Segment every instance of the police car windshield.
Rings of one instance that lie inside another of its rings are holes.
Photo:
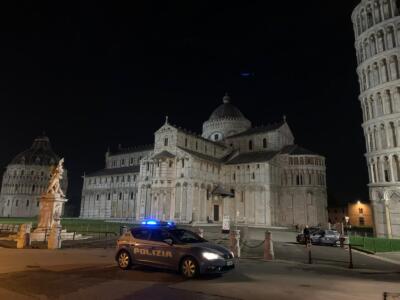
[[[182,229],[172,229],[174,230],[170,230],[170,232],[174,237],[176,240],[182,243],[199,243],[206,242],[206,240],[202,238],[198,235],[190,231]]]

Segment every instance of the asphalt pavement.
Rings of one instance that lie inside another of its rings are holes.
[[[294,299],[298,300],[305,299],[382,299],[383,292],[400,292],[400,267],[368,256],[355,256],[356,268],[352,270],[347,269],[345,261],[345,253],[343,249],[327,247],[314,247],[316,264],[308,265],[304,260],[304,246],[294,244],[289,246],[283,243],[276,247],[277,260],[269,263],[259,259],[241,259],[234,270],[222,276],[203,276],[194,280],[184,280],[178,273],[138,266],[128,271],[119,270],[114,261],[114,249],[63,249],[54,251],[35,249],[20,250],[14,249],[0,249],[0,299],[71,299],[75,300],[106,299],[192,299]]]

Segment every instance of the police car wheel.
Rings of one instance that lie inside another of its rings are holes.
[[[197,263],[195,259],[191,257],[184,258],[181,264],[181,271],[182,275],[186,278],[193,278],[197,276],[198,272],[198,267]]]
[[[121,269],[126,270],[130,269],[132,264],[131,261],[130,255],[125,251],[121,251],[118,255],[118,264]]]

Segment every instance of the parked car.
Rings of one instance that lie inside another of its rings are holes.
[[[299,233],[296,237],[297,242],[303,244],[305,244],[305,240],[304,235],[303,233]],[[322,229],[318,227],[311,227],[309,228],[310,234],[312,234]]]
[[[120,237],[117,242],[117,250],[115,258],[120,268],[125,270],[130,268],[133,265],[145,265],[178,271],[186,278],[192,278],[200,274],[206,274],[215,273],[220,274],[229,271],[235,267],[234,258],[234,254],[229,250],[222,246],[207,241],[195,233],[188,230],[178,228],[173,224],[152,220],[142,222],[142,226],[131,229]]]
[[[340,233],[334,230],[319,230],[311,234],[310,238],[312,244],[322,245],[326,245],[335,246],[340,243]]]

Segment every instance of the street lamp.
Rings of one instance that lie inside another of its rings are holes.
[[[345,216],[346,226],[346,232],[347,230],[348,225],[349,221],[349,216]]]

